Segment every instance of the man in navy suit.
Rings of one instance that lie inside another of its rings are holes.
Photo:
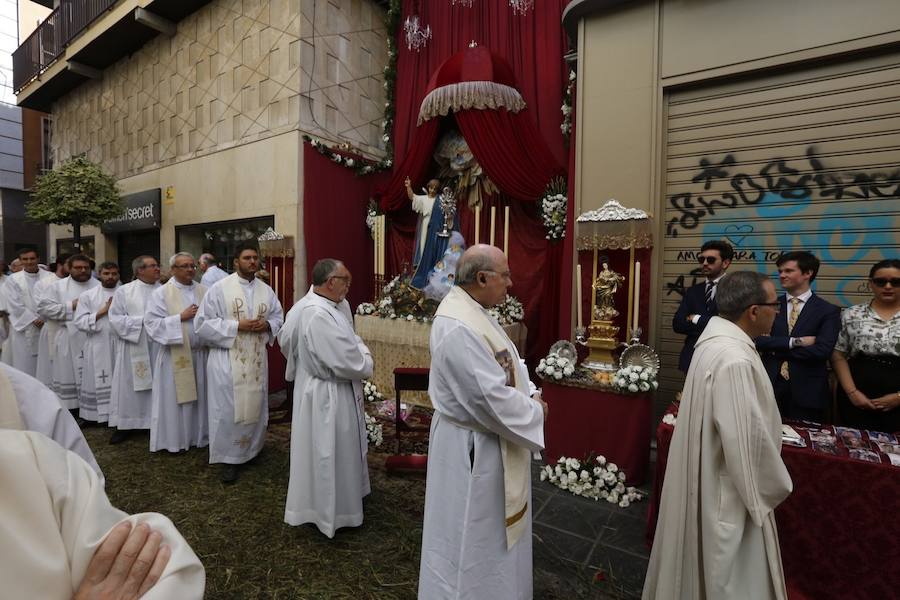
[[[784,253],[777,261],[780,282],[786,294],[780,298],[780,312],[773,324],[770,335],[758,337],[755,341],[773,385],[777,402],[783,418],[800,419],[823,423],[830,397],[827,375],[827,362],[833,351],[840,329],[840,309],[814,294],[810,288],[819,270],[820,261],[808,251]]]
[[[718,314],[715,299],[716,286],[730,265],[734,255],[733,247],[728,243],[720,240],[712,240],[704,243],[701,248],[698,259],[706,281],[692,286],[686,290],[681,303],[673,318],[673,328],[676,333],[685,334],[686,338],[679,358],[679,370],[686,373],[690,364],[696,342],[711,317]]]

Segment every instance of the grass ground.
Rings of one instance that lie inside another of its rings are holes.
[[[387,475],[383,468],[384,453],[370,452],[371,495],[365,500],[365,522],[361,528],[341,529],[331,541],[311,525],[291,527],[282,522],[289,472],[289,425],[271,425],[264,452],[243,469],[236,484],[228,487],[219,482],[219,467],[208,466],[208,451],[199,448],[177,455],[148,452],[148,434],[142,433],[117,446],[108,445],[109,429],[91,427],[84,432],[107,478],[107,492],[114,505],[130,513],[156,511],[171,518],[203,562],[207,575],[207,599],[411,599],[416,597],[425,486],[424,477]],[[600,596],[586,572],[583,578],[560,577],[535,565],[535,599],[592,598]],[[385,430],[385,444],[390,447],[391,433]]]

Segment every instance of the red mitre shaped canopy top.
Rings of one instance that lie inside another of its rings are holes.
[[[527,105],[516,87],[515,77],[511,68],[505,59],[486,48],[471,44],[469,47],[451,56],[435,70],[430,80],[425,97],[419,111],[418,124],[438,116],[446,116],[450,110],[457,111],[469,109],[489,109],[496,110],[502,107],[513,113],[519,112]]]

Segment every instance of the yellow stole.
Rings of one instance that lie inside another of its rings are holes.
[[[515,346],[484,309],[461,288],[454,286],[440,304],[435,316],[443,316],[460,321],[480,335],[499,364],[507,372],[507,385],[514,387],[526,397],[530,396],[527,373],[523,372]],[[530,482],[530,451],[501,437],[499,439],[502,459],[504,484],[507,548],[511,549],[526,530],[527,499]]]
[[[181,321],[183,343],[168,346],[171,356],[177,403],[182,404],[197,401],[196,381],[193,366],[189,332],[193,321]],[[179,315],[187,306],[184,297],[180,292],[173,277],[165,286],[164,294],[167,310],[170,316]],[[196,302],[199,306],[206,291],[204,286],[197,284],[195,288]]]

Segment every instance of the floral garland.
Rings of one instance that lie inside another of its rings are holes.
[[[336,147],[337,151],[326,144],[323,140],[304,134],[303,139],[311,145],[317,152],[336,163],[345,167],[355,169],[357,175],[365,175],[390,169],[393,161],[389,158],[381,161],[374,161],[357,156],[356,158],[342,154],[342,152],[355,152],[355,150],[347,144],[341,144]]]
[[[376,217],[383,214],[380,210],[379,206],[375,200],[371,199],[368,204],[365,222],[370,232],[370,234],[374,240],[375,232],[375,227]]]
[[[505,300],[501,303],[491,308],[488,312],[497,320],[500,325],[509,325],[520,322],[524,319],[524,308],[520,301],[513,296],[507,295]]]
[[[650,368],[637,365],[623,367],[618,370],[613,378],[613,385],[619,392],[640,393],[658,389],[657,374],[657,370]]]
[[[546,239],[556,241],[565,238],[567,207],[566,181],[558,176],[547,187],[541,200],[541,217],[546,230]]]
[[[573,95],[576,82],[576,71],[570,70],[568,78],[568,82],[564,96],[561,110],[563,117],[563,121],[560,127],[561,131],[567,145],[570,139],[572,129]]]
[[[625,487],[626,474],[601,455],[593,459],[589,457],[582,460],[561,456],[555,466],[546,465],[541,469],[540,476],[541,481],[548,480],[559,488],[580,496],[598,501],[602,499],[624,508],[634,502],[642,499],[643,495],[633,487]]]

